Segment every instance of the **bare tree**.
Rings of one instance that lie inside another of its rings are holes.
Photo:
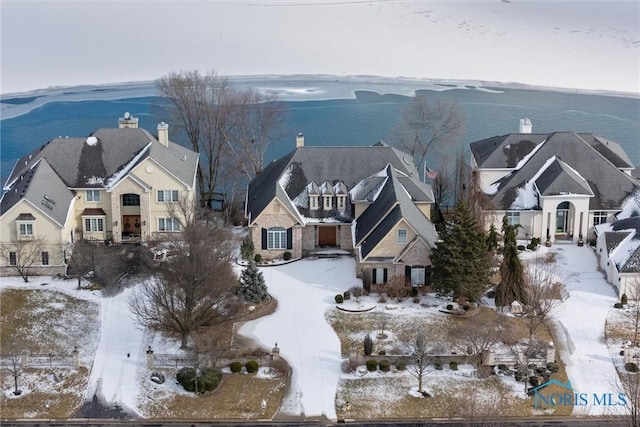
[[[630,280],[626,290],[627,301],[627,305],[624,309],[624,315],[633,329],[633,339],[632,341],[634,346],[640,346],[640,342],[638,341],[640,330],[640,279],[639,280],[636,275],[633,280]]]
[[[416,329],[415,333],[411,335],[414,337],[411,341],[405,342],[405,347],[408,351],[411,362],[407,367],[407,371],[418,380],[418,393],[423,393],[423,381],[429,365],[429,353],[430,349],[428,345],[425,335],[420,332]]]
[[[624,418],[630,427],[640,427],[640,373],[635,372],[620,372],[620,381],[622,384],[626,398],[626,403],[625,407],[628,411]]]
[[[483,359],[488,350],[501,340],[500,324],[489,320],[484,316],[480,315],[469,319],[465,319],[465,322],[452,330],[451,335],[455,347],[469,355],[474,366],[479,369],[482,365]]]
[[[529,342],[533,340],[534,335],[541,326],[547,323],[555,309],[559,306],[562,288],[560,274],[555,262],[548,262],[547,258],[538,257],[532,262],[528,263],[525,274],[526,286],[526,295],[527,303],[525,307],[525,315],[524,319],[529,335]]]
[[[14,269],[22,278],[24,282],[28,282],[31,270],[35,263],[42,262],[42,252],[46,242],[44,238],[40,237],[34,237],[29,239],[17,239],[13,242],[1,245],[0,250],[2,256],[5,260],[8,266]]]
[[[454,142],[464,130],[464,119],[462,111],[456,102],[451,100],[439,99],[430,100],[424,95],[419,93],[411,99],[403,111],[400,122],[394,131],[394,145],[413,156],[416,165],[420,165],[425,159],[429,151]]]
[[[231,261],[233,245],[229,230],[193,221],[181,232],[181,240],[173,242],[172,255],[159,267],[158,276],[139,285],[131,297],[129,303],[132,311],[140,323],[148,327],[181,335],[181,348],[187,348],[190,335],[201,328],[232,320],[237,310],[237,303],[232,293],[237,279],[231,267]]]
[[[96,273],[96,247],[88,241],[78,241],[74,244],[68,271],[68,276],[77,278],[77,289],[81,289],[82,279],[83,277],[91,272],[95,275]]]

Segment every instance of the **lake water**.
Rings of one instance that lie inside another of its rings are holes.
[[[427,96],[456,100],[466,116],[466,129],[457,146],[447,151],[467,150],[470,142],[494,136],[518,131],[519,119],[526,117],[532,120],[534,132],[574,131],[594,133],[620,143],[635,164],[640,166],[640,98],[606,95],[576,93],[477,85],[450,85],[390,80],[374,81],[332,81],[328,79],[270,79],[249,78],[238,81],[240,87],[258,87],[280,93],[287,106],[287,115],[281,137],[274,141],[267,155],[266,162],[279,157],[295,148],[295,134],[304,133],[306,146],[359,146],[370,145],[380,140],[389,141],[391,130],[397,123],[401,111],[409,99],[406,95],[422,89]],[[154,133],[158,122],[166,120],[156,106],[162,100],[155,96],[140,96],[144,93],[153,94],[152,85],[141,91],[133,84],[110,88],[82,90],[52,90],[18,98],[2,99],[3,119],[0,123],[1,175],[4,182],[17,158],[58,136],[86,136],[98,128],[117,126],[117,119],[127,111],[140,119],[139,125]],[[430,168],[439,167],[442,157],[432,156],[428,161]],[[179,140],[170,126],[170,138]]]

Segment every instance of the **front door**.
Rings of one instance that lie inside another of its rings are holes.
[[[141,232],[141,219],[140,215],[123,215],[122,221],[123,223],[123,236],[128,236],[135,235],[140,236]]]
[[[333,226],[322,226],[317,230],[319,231],[318,242],[319,246],[324,247],[328,246],[332,247],[337,246],[337,241],[336,237],[337,231],[337,227]]]

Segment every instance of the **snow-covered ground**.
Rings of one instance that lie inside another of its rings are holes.
[[[285,265],[262,268],[270,293],[278,299],[278,309],[271,315],[247,323],[240,329],[240,333],[253,338],[269,350],[277,343],[282,355],[293,367],[292,388],[281,408],[282,413],[312,416],[324,415],[330,419],[336,419],[336,392],[342,375],[340,341],[324,317],[326,310],[334,306],[334,296],[360,283],[356,278],[354,260],[346,257],[334,259],[306,259]],[[548,251],[554,252],[569,296],[554,313],[558,327],[557,344],[573,389],[578,392],[603,394],[617,392],[620,388],[616,371],[604,339],[605,320],[616,299],[614,291],[597,269],[596,259],[592,249],[571,244],[557,244],[551,248],[539,248],[538,255]],[[130,314],[127,302],[130,289],[114,297],[103,297],[97,292],[75,290],[76,282],[32,277],[32,284],[24,284],[20,278],[0,278],[0,287],[38,288],[43,280],[49,282],[47,289],[60,291],[81,298],[99,302],[101,309],[101,333],[85,397],[90,398],[96,391],[107,403],[117,404],[140,414],[140,395],[143,389],[141,372],[146,372],[145,351],[150,344],[156,352],[171,353],[177,351],[178,343],[160,339],[140,329]],[[604,406],[590,405],[575,408],[574,414],[597,415],[609,413]]]

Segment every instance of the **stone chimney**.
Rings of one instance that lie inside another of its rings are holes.
[[[527,118],[523,118],[525,119],[520,119],[519,129],[519,133],[524,133],[528,134],[532,133],[532,122]]]
[[[118,119],[119,127],[120,128],[138,128],[138,118],[134,118],[129,112],[125,112],[123,117]]]
[[[296,139],[296,148],[299,148],[304,147],[304,136],[302,133],[298,133]]]
[[[157,129],[157,138],[160,143],[165,147],[168,147],[168,141],[169,143],[168,134],[168,129],[169,125],[164,122],[162,122],[158,124]]]

